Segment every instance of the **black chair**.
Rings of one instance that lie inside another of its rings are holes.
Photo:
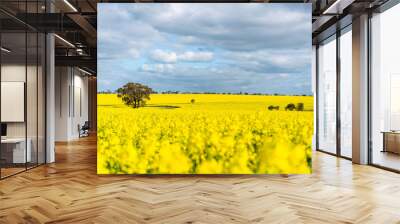
[[[84,125],[81,128],[79,124],[78,126],[79,132],[79,138],[84,137],[90,136],[89,135],[90,124],[89,121],[85,121]]]

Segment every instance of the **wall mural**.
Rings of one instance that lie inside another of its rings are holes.
[[[311,174],[311,150],[313,130],[313,102],[311,82],[311,4],[266,4],[262,3],[240,4],[157,4],[101,3],[98,8],[98,161],[97,170],[100,174]]]

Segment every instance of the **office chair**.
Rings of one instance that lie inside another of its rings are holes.
[[[78,125],[79,130],[79,138],[84,137],[90,136],[89,135],[89,130],[90,128],[89,121],[85,121],[84,125],[81,127],[79,127],[81,125]]]

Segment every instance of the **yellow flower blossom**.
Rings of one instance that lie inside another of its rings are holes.
[[[236,95],[196,94],[153,94],[148,103],[149,107],[135,109],[125,106],[115,94],[98,94],[98,148],[97,173],[102,174],[140,174],[177,173],[188,174],[193,173],[204,174],[225,173],[232,174],[281,173],[294,174],[311,173],[311,142],[313,131],[313,97],[276,96]],[[286,104],[304,102],[306,111],[301,112],[281,110]],[[281,111],[267,111],[267,105],[280,105]],[[195,103],[191,103],[190,99],[195,99]],[[174,106],[175,110],[165,106]]]

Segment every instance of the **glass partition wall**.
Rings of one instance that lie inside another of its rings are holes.
[[[317,131],[317,140],[318,150],[349,159],[352,157],[352,78],[352,27],[349,25],[318,44],[317,53],[317,95],[317,122],[318,126]]]
[[[326,152],[335,154],[337,146],[336,145],[336,78],[337,77],[336,70],[336,37],[335,35],[320,43],[318,50],[318,95],[318,149]]]
[[[375,165],[393,170],[400,171],[400,65],[399,61],[400,43],[400,35],[398,23],[400,20],[400,3],[387,10],[373,15],[371,19],[371,56],[372,62],[370,90],[370,124],[370,139],[372,143],[370,151],[370,162]]]
[[[400,35],[398,23],[400,19],[400,4],[391,1],[377,8],[369,19],[369,30],[368,34],[369,44],[369,81],[368,91],[369,107],[368,111],[369,121],[369,159],[368,163],[376,166],[394,171],[400,172],[400,65],[399,61],[400,43]],[[317,142],[318,150],[349,159],[352,158],[352,29],[351,24],[340,30],[333,36],[321,42],[317,46],[317,107]]]
[[[15,174],[45,163],[45,56],[45,35],[29,26],[19,21],[15,21],[12,17],[0,11],[0,45],[1,49],[0,64],[1,68],[0,79],[1,84],[0,87],[1,92],[0,103],[1,136],[0,153],[0,178],[2,179]],[[34,12],[39,9],[39,1],[25,3],[21,1],[17,5],[26,12]],[[10,22],[14,24],[9,26]]]

